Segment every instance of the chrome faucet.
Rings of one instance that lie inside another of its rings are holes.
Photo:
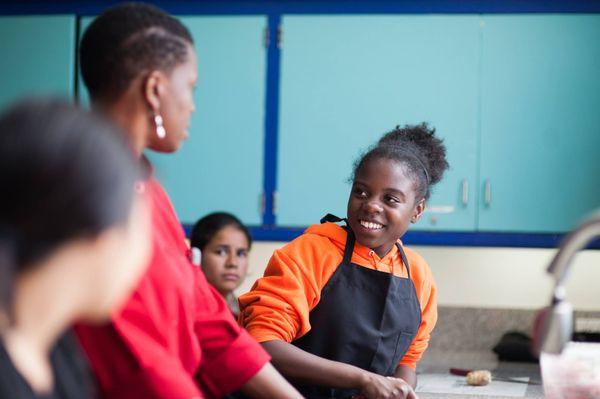
[[[573,330],[573,308],[565,299],[565,291],[564,282],[575,254],[586,247],[592,240],[600,236],[600,211],[597,211],[574,230],[566,236],[560,246],[558,251],[546,271],[553,276],[555,283],[550,307],[544,309],[537,320],[534,335],[534,349],[538,354],[542,352],[556,354],[560,354],[571,338]]]

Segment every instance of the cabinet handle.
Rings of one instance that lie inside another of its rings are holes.
[[[485,199],[484,197],[485,204],[488,208],[490,206],[491,202],[491,183],[489,179],[486,179],[485,184]]]
[[[263,217],[265,213],[266,207],[266,197],[264,192],[262,192],[259,196],[259,213],[261,217]]]
[[[462,204],[463,206],[467,206],[468,205],[469,195],[468,179],[463,179],[462,182]]]

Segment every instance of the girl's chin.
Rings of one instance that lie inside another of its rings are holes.
[[[221,284],[220,285],[218,289],[220,292],[230,294],[236,289],[237,289],[238,285],[237,283],[225,282]]]

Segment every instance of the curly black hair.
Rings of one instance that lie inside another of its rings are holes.
[[[431,128],[425,123],[417,125],[406,125],[402,127],[398,126],[393,130],[383,135],[380,140],[355,162],[354,171],[352,177],[352,181],[366,164],[376,159],[388,159],[397,161],[403,164],[408,174],[414,181],[416,185],[416,200],[428,199],[430,195],[430,188],[441,180],[444,172],[449,166],[446,157],[446,149],[441,138],[435,137],[435,128]]]
[[[172,68],[186,61],[188,54],[188,47],[193,45],[193,39],[187,28],[178,20],[155,6],[142,3],[124,3],[108,9],[95,19],[84,33],[80,46],[80,64],[82,77],[92,99],[102,98],[107,99],[118,98],[129,86],[132,81],[142,73],[157,70],[169,72]]]

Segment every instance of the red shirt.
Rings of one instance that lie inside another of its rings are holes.
[[[189,262],[189,250],[185,242],[185,236],[168,197],[156,179],[152,178],[145,183],[145,191],[151,200],[153,235],[153,255],[148,269],[132,296],[120,312],[113,317],[111,323],[102,327],[78,326],[76,330],[99,381],[103,395],[112,398],[173,398],[220,397],[241,387],[269,361],[269,355],[235,321],[224,299],[207,281],[200,268]]]

